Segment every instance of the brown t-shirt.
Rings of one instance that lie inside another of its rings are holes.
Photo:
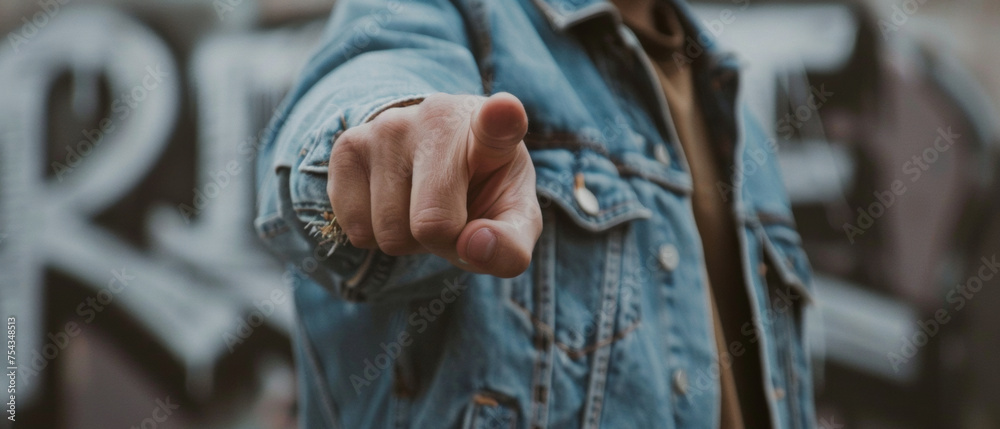
[[[654,63],[685,156],[691,171],[694,189],[692,199],[694,215],[702,242],[709,279],[710,297],[715,325],[715,339],[720,353],[726,352],[733,341],[739,341],[745,350],[741,356],[723,360],[733,365],[720,364],[721,410],[721,428],[770,427],[762,380],[759,357],[755,345],[741,339],[740,327],[752,318],[743,276],[733,211],[717,190],[716,183],[730,181],[723,175],[724,169],[714,151],[695,91],[692,67],[697,67],[697,61],[682,65],[672,59],[674,53],[683,53],[685,31],[671,2],[652,0],[612,0],[623,16],[624,21],[633,31]]]

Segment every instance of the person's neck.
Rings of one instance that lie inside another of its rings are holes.
[[[653,7],[656,0],[611,0],[619,10],[622,16],[623,20],[631,25],[643,28],[656,28],[656,24],[652,13]]]

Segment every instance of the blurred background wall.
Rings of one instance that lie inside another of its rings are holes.
[[[294,315],[284,271],[258,245],[252,226],[254,165],[257,139],[318,38],[333,0],[1,0],[0,11],[0,229],[0,316],[15,316],[18,359],[18,427],[58,428],[131,427],[167,414],[156,428],[295,428],[295,381],[290,346],[294,333]],[[720,0],[695,3],[704,21],[713,22],[728,8],[735,18],[717,26],[720,43],[738,54],[744,65],[743,94],[781,145],[780,159],[806,248],[816,269],[820,303],[807,317],[816,369],[819,422],[822,428],[1000,428],[1000,372],[994,366],[1000,351],[999,281],[980,276],[981,269],[1000,249],[997,105],[1000,100],[1000,2],[983,0],[904,0],[805,2]],[[908,190],[887,203],[878,196],[892,191],[894,180],[904,180]],[[815,91],[828,95],[819,108],[801,110]],[[915,156],[926,161],[916,181],[906,166]],[[950,135],[953,150],[932,149],[937,138]],[[862,212],[874,218],[866,227]]]

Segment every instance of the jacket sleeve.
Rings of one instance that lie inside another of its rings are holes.
[[[275,113],[258,150],[258,206],[255,227],[268,246],[291,266],[345,299],[370,301],[407,300],[436,295],[460,272],[444,259],[426,255],[395,257],[346,245],[327,256],[329,248],[310,233],[313,226],[324,223],[323,214],[331,211],[326,191],[329,154],[336,139],[343,130],[364,123],[387,108],[418,101],[433,93],[482,94],[482,83],[477,63],[472,51],[464,17],[457,6],[448,0],[339,0],[317,50],[307,65],[299,82]]]

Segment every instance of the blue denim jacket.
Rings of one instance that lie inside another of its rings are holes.
[[[714,142],[731,156],[733,182],[717,185],[735,212],[744,274],[754,316],[722,352],[715,346],[704,259],[691,205],[692,180],[651,64],[611,3],[599,0],[339,0],[319,48],[273,122],[260,148],[258,232],[293,268],[285,278],[294,289],[299,321],[297,357],[301,373],[302,422],[305,427],[366,428],[714,428],[720,423],[719,361],[727,365],[752,343],[759,345],[769,412],[776,428],[814,427],[810,365],[803,343],[802,309],[811,299],[811,276],[775,161],[775,144],[739,106],[737,70],[732,59],[716,53],[683,4],[677,5],[692,37],[679,61],[696,61],[696,86]],[[308,230],[330,210],[326,189],[328,157],[340,131],[363,123],[388,106],[438,93],[486,94],[506,90],[521,99],[531,125],[526,140],[535,166],[544,226],[528,271],[512,280],[467,273],[434,256],[391,257],[346,246],[329,255]],[[595,196],[596,207],[578,199]]]

